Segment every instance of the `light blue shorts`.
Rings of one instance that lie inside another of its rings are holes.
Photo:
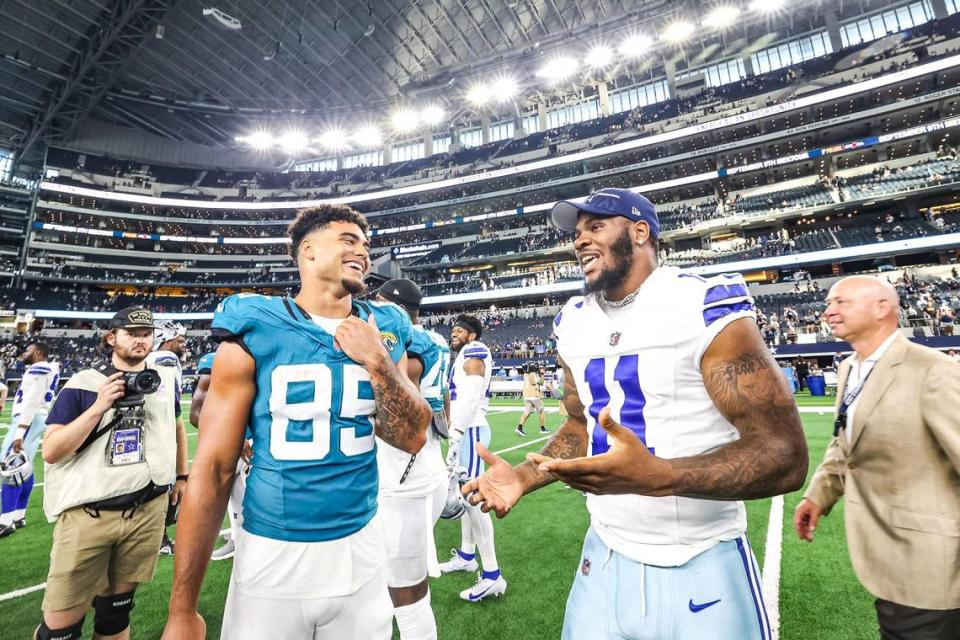
[[[760,589],[760,576],[753,553],[745,536],[719,544],[678,567],[661,567],[639,563],[609,549],[591,528],[587,533],[581,558],[567,603],[562,636],[564,640],[769,640],[772,636]]]
[[[491,438],[491,430],[489,426],[469,427],[462,437],[460,442],[459,465],[467,470],[467,478],[475,478],[480,476],[484,470],[484,463],[476,451],[476,444],[481,443],[489,449]]]
[[[47,416],[43,414],[38,414],[34,418],[24,439],[23,445],[24,453],[27,459],[32,461],[37,452],[41,441],[46,430],[46,422]],[[9,453],[16,435],[16,430],[19,425],[17,421],[12,421],[0,449],[0,458],[4,457]]]

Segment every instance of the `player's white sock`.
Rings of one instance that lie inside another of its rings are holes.
[[[15,520],[20,520],[25,518],[26,509],[19,509],[12,512],[12,520],[17,521]]]
[[[435,618],[431,606],[431,595],[428,589],[426,596],[415,603],[401,607],[395,607],[394,612],[401,640],[437,640],[437,630]]]
[[[484,573],[491,573],[498,570],[494,538],[494,529],[490,513],[483,513],[479,507],[472,506],[466,515],[471,519],[474,538],[477,545],[482,566]]]
[[[476,546],[473,531],[473,525],[470,516],[470,512],[475,509],[479,511],[478,507],[468,506],[464,515],[460,520],[462,537],[460,551],[466,554],[474,554],[476,550]]]
[[[8,512],[6,513],[0,514],[0,526],[10,526],[14,520],[13,516],[13,512]]]

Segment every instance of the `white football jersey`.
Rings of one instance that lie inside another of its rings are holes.
[[[30,425],[37,416],[46,417],[56,394],[60,376],[60,363],[49,361],[42,361],[29,365],[25,370],[20,385],[15,395],[12,410],[12,423],[14,427],[21,425]]]
[[[456,355],[451,371],[451,376],[449,388],[451,407],[451,427],[466,428],[480,426],[489,426],[486,416],[489,403],[490,391],[490,383],[492,372],[492,354],[486,345],[478,341],[473,341],[463,346]],[[482,361],[485,367],[483,389],[484,387],[484,398],[479,404],[476,412],[472,419],[467,420],[468,424],[453,424],[453,418],[460,413],[456,410],[457,396],[457,386],[463,384],[467,376],[464,366],[467,359],[478,359]]]
[[[707,393],[700,368],[702,356],[715,337],[730,323],[740,318],[755,318],[754,303],[740,274],[703,278],[672,267],[659,267],[648,277],[631,306],[608,315],[592,295],[571,298],[554,320],[558,352],[574,378],[578,394],[585,409],[589,433],[588,456],[608,451],[607,433],[595,424],[602,409],[609,406],[616,421],[634,431],[654,454],[665,459],[705,454],[739,438],[736,428],[723,417]],[[743,502],[631,495],[587,495],[587,504],[594,530],[609,547],[639,562],[660,566],[679,566],[719,542],[733,539],[745,532],[746,520]]]

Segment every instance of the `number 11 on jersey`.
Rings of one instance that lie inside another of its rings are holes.
[[[638,368],[639,356],[635,354],[627,354],[618,358],[613,373],[613,381],[619,385],[623,393],[624,399],[620,412],[619,422],[636,434],[646,447],[646,426],[643,410],[646,403],[646,399],[640,386]],[[601,410],[611,402],[611,396],[606,387],[606,376],[607,358],[594,358],[588,362],[584,374],[585,380],[590,390],[592,400],[588,412],[597,424]],[[608,435],[598,423],[592,433],[591,455],[598,455],[606,452],[609,448]],[[654,448],[649,449],[654,454]]]

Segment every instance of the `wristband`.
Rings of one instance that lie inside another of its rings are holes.
[[[176,475],[176,481],[187,481],[188,479],[188,474],[180,474]]]

